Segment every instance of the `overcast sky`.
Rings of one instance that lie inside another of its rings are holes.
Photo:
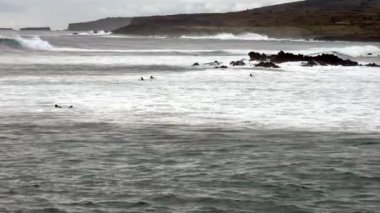
[[[222,12],[242,10],[246,9],[259,7],[267,5],[296,1],[297,0],[0,0],[0,27],[8,27],[17,28],[29,26],[50,26],[56,29],[65,29],[68,23],[94,20],[106,17],[114,17],[118,16],[127,17],[154,15],[160,15],[184,13],[205,12]]]

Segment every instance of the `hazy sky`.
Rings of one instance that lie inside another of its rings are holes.
[[[151,15],[173,14],[182,13],[205,12],[221,12],[242,10],[252,8],[273,4],[295,1],[297,0],[0,0],[0,27],[11,27],[16,28],[28,26],[50,26],[56,29],[65,29],[68,23],[73,22],[88,21],[106,17],[111,17],[118,16],[129,17]]]

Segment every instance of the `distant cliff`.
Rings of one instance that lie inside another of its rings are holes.
[[[11,28],[0,28],[0,30],[5,30],[3,31],[8,30],[14,30]]]
[[[20,28],[21,31],[51,31],[51,28],[49,27],[29,27],[25,28]]]
[[[129,25],[120,28],[114,31],[114,33],[128,34],[147,35],[155,34],[176,36],[186,34],[212,34],[224,32],[237,33],[249,32],[260,33],[275,37],[312,38],[316,39],[337,40],[351,40],[374,41],[380,41],[380,0],[308,0],[297,2],[277,5],[255,9],[237,12],[213,14],[199,14],[160,16],[133,18]]]
[[[119,28],[127,26],[130,22],[132,18],[124,18],[118,17],[120,18],[111,18],[101,19],[96,21],[77,23],[73,23],[69,24],[68,29],[70,31],[93,31],[91,30],[98,31],[103,30],[108,31],[112,31]]]

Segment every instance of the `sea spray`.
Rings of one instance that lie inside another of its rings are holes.
[[[196,39],[200,40],[204,39],[225,40],[278,40],[274,38],[269,38],[268,36],[254,33],[233,34],[231,33],[219,33],[221,34],[211,35],[202,35],[198,36],[186,35],[180,36],[180,38],[185,39]]]
[[[35,36],[31,38],[24,38],[20,36],[18,36],[14,38],[0,38],[0,42],[1,46],[4,46],[10,48],[21,49],[40,50],[52,50],[53,46],[48,42],[43,40],[39,37]]]
[[[111,35],[112,33],[112,32],[102,30],[98,31],[93,31],[85,32],[75,33],[71,35],[80,35],[91,36],[93,35],[98,36]]]

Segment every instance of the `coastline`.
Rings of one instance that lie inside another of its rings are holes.
[[[307,39],[324,40],[361,41],[380,42],[380,1],[377,0],[365,3],[358,1],[345,0],[339,1],[307,0],[298,2],[277,5],[242,11],[225,13],[187,14],[168,15],[164,16],[136,17],[131,19],[129,25],[113,30],[113,32],[119,34],[146,35],[162,35],[173,36],[205,34],[231,33],[235,34],[244,33],[254,33],[266,35],[275,38],[284,38]]]
[[[121,34],[143,36],[167,36],[171,37],[192,36],[207,36],[225,33],[230,33],[236,35],[249,33],[253,33],[262,35],[277,39],[296,39],[311,40],[334,41],[347,41],[370,42],[380,42],[380,32],[378,33],[374,31],[364,31],[357,27],[345,26],[321,26],[317,27],[311,26],[270,26],[248,27],[236,27],[196,26],[184,26],[162,25],[158,26],[153,23],[136,24],[132,24],[123,28],[120,28],[113,31],[114,34]]]

